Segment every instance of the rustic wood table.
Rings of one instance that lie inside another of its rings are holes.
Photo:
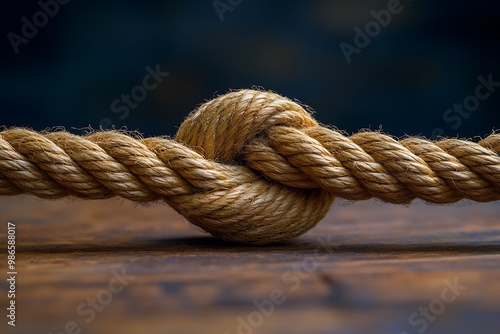
[[[27,196],[0,199],[0,227],[2,280],[0,286],[2,316],[1,333],[207,333],[281,333],[286,334],[325,333],[500,333],[500,203],[461,203],[449,206],[433,206],[417,202],[408,207],[397,206],[371,201],[351,204],[335,203],[327,217],[315,228],[303,236],[288,243],[259,247],[228,244],[206,235],[165,205],[140,206],[124,200],[90,201],[71,200],[46,201]],[[7,222],[16,224],[15,298],[7,298],[10,287],[7,264]],[[15,299],[16,327],[8,325],[8,302]]]

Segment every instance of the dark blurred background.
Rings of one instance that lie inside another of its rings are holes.
[[[362,29],[374,18],[370,11],[386,10],[390,1],[291,1],[273,2],[252,0],[192,1],[118,1],[72,0],[55,8],[53,0],[31,1],[3,1],[1,13],[2,52],[0,62],[0,126],[27,126],[39,130],[54,126],[63,126],[76,134],[86,127],[124,127],[150,135],[173,135],[184,117],[200,103],[230,89],[259,86],[299,100],[315,109],[317,120],[351,132],[364,128],[381,129],[395,135],[413,134],[431,137],[438,135],[469,137],[488,134],[499,125],[500,88],[468,112],[457,113],[447,110],[475,93],[479,75],[500,82],[500,1],[418,1],[402,0],[400,13],[392,15],[391,22],[372,37],[370,43],[351,55],[351,63],[347,62],[339,44],[344,42],[354,46],[355,27]],[[148,73],[147,66],[169,73],[155,89],[147,91],[144,100],[126,106],[121,100],[114,110],[110,105],[123,94],[130,94]],[[36,34],[26,26],[23,37],[24,16],[30,24],[39,22]],[[36,14],[47,5],[53,16]]]

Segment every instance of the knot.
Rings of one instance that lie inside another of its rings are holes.
[[[235,180],[242,179],[242,175],[247,175],[250,182],[244,181],[226,189],[218,188],[214,191],[204,191],[199,205],[206,205],[209,212],[205,210],[200,214],[196,214],[192,209],[186,211],[183,204],[168,202],[194,224],[214,235],[230,241],[261,243],[283,241],[299,235],[313,227],[323,218],[334,200],[335,196],[321,189],[307,189],[293,188],[265,177],[265,174],[250,170],[245,164],[234,168],[229,166],[240,164],[244,147],[258,139],[266,136],[269,129],[279,126],[283,126],[300,129],[319,125],[302,106],[280,95],[270,92],[251,90],[239,90],[222,95],[201,105],[197,110],[193,111],[181,125],[174,140],[182,143],[208,159],[220,164],[224,164],[227,177]],[[205,200],[209,200],[209,204],[205,204]]]

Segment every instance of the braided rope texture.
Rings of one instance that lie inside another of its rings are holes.
[[[88,199],[102,199],[118,196],[139,202],[163,200],[194,224],[213,235],[229,241],[260,244],[283,241],[298,236],[314,226],[324,217],[336,196],[351,200],[364,200],[374,197],[390,203],[405,204],[417,198],[434,203],[452,203],[464,198],[482,202],[500,200],[500,135],[493,134],[478,142],[450,139],[434,142],[414,137],[398,140],[379,132],[361,132],[348,136],[318,124],[302,106],[275,93],[251,90],[240,90],[225,94],[203,104],[182,123],[174,139],[159,137],[137,139],[117,131],[103,131],[80,136],[64,132],[39,133],[23,128],[11,128],[0,131],[0,195],[9,196],[26,193],[48,199],[72,196]]]

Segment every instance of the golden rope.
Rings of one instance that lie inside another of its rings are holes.
[[[323,218],[336,196],[351,200],[363,200],[373,197],[392,203],[408,203],[417,197],[432,203],[452,203],[464,198],[482,202],[500,200],[500,135],[494,134],[478,142],[450,139],[435,142],[413,137],[398,141],[379,132],[360,132],[348,137],[337,131],[321,126],[299,104],[272,92],[241,90],[220,96],[200,106],[181,125],[175,139],[157,137],[137,139],[116,131],[98,132],[79,137],[64,131],[43,134],[21,128],[6,129],[0,132],[0,195],[8,196],[26,193],[49,199],[71,196],[90,199],[100,199],[119,196],[138,202],[148,202],[162,199],[194,224],[216,236],[230,241],[262,244],[290,239],[307,231]]]

